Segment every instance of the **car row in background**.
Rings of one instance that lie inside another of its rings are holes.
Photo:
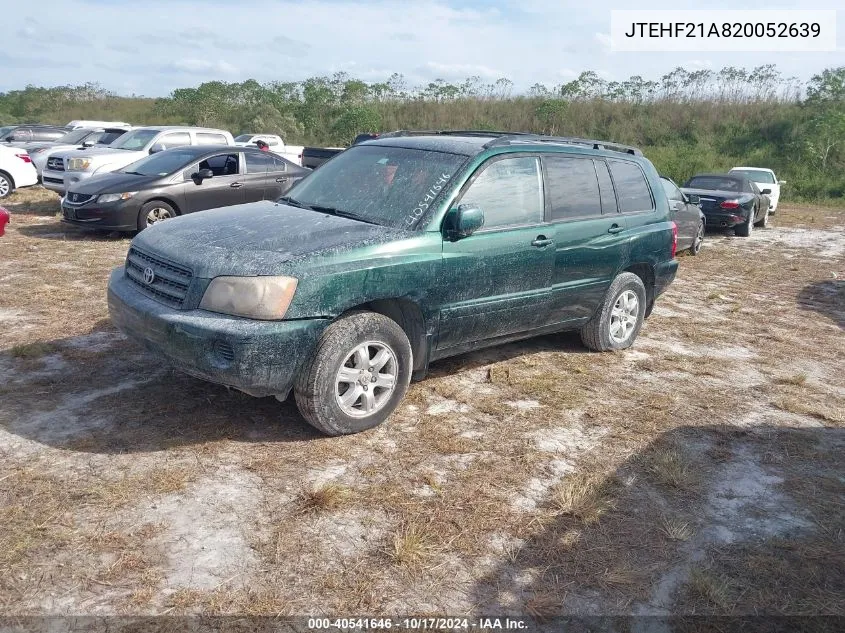
[[[681,190],[687,196],[698,196],[701,210],[705,216],[707,227],[723,229],[734,229],[736,235],[742,237],[750,236],[755,226],[767,227],[770,210],[770,189],[766,188],[761,191],[753,181],[737,173],[716,173],[712,174],[698,174],[689,179]]]
[[[157,222],[192,212],[265,200],[276,200],[311,171],[283,158],[255,148],[221,144],[213,146],[199,145],[185,146],[148,155],[123,168],[74,183],[62,200],[62,221],[86,228],[132,232],[142,230]]]
[[[160,151],[176,147],[206,145],[234,145],[234,139],[230,133],[219,129],[184,126],[153,126],[136,128],[121,136],[110,144],[105,146],[51,153],[42,172],[42,182],[45,188],[63,194],[73,185],[96,174],[108,173],[122,168],[142,158]]]
[[[129,127],[97,128],[80,128],[69,132],[57,140],[50,142],[33,141],[25,143],[12,143],[12,145],[25,149],[30,156],[40,179],[49,157],[52,153],[64,150],[81,149],[98,146],[107,146],[133,128]]]

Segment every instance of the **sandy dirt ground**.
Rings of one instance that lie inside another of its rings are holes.
[[[633,349],[618,354],[590,354],[573,334],[548,336],[437,362],[385,425],[363,435],[323,438],[302,421],[292,404],[254,398],[176,373],[121,335],[109,323],[105,298],[106,275],[125,258],[129,238],[84,233],[57,221],[55,195],[31,188],[3,202],[13,215],[0,249],[0,615],[49,614],[510,614],[542,617],[558,614],[845,614],[845,210],[784,204],[767,228],[746,239],[711,233],[698,257],[682,256],[677,280],[659,301]]]

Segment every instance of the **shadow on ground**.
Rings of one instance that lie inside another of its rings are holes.
[[[0,389],[0,424],[8,431],[26,439],[59,448],[96,453],[124,453],[158,451],[174,447],[226,440],[249,442],[279,442],[312,440],[322,438],[299,414],[292,396],[282,403],[273,398],[255,398],[238,391],[190,377],[170,368],[165,362],[118,334],[107,319],[96,323],[91,334],[38,343],[31,354],[17,349],[0,351],[0,374],[11,377]],[[576,334],[553,334],[458,356],[432,364],[430,379],[456,374],[495,362],[546,351],[587,353]]]
[[[845,507],[845,463],[839,458],[845,445],[845,429],[768,427],[688,426],[668,431],[610,473],[593,479],[575,473],[564,478],[550,496],[536,522],[526,522],[525,537],[505,553],[508,560],[476,581],[471,600],[484,613],[539,617],[541,621],[559,616],[668,615],[792,616],[827,615],[845,616]],[[566,630],[699,630],[695,627],[665,627],[645,617],[611,629],[594,626]],[[755,618],[736,629],[727,620],[719,630],[808,630],[799,622],[782,629],[769,617]],[[843,619],[831,619],[811,629],[834,631]],[[700,625],[717,623],[699,620]]]
[[[813,310],[829,318],[845,331],[845,280],[828,280],[814,283],[803,288],[798,297],[798,305],[806,310]]]

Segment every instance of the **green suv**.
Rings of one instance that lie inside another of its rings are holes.
[[[255,395],[286,399],[292,390],[304,419],[332,436],[358,432],[382,423],[400,403],[412,378],[421,379],[432,361],[487,346],[554,331],[578,330],[585,345],[596,351],[627,349],[633,343],[655,300],[676,275],[676,232],[657,171],[639,150],[601,141],[508,133],[459,131],[451,132],[394,132],[349,148],[296,184],[284,198],[190,214],[153,226],[133,239],[124,265],[112,272],[107,296],[111,317],[119,329],[189,374]]]

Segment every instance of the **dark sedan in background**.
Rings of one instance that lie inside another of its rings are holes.
[[[62,200],[63,221],[87,228],[133,232],[140,231],[154,223],[187,213],[265,200],[275,200],[311,171],[275,155],[254,148],[206,145],[178,147],[153,154],[114,172],[94,176],[72,186]]]
[[[678,231],[677,251],[687,250],[690,254],[695,255],[699,253],[705,237],[706,217],[699,206],[700,202],[697,195],[688,195],[683,193],[674,181],[667,177],[661,175],[661,183],[667,196],[672,220],[676,223]]]
[[[681,190],[688,196],[693,195],[698,196],[701,209],[706,218],[708,228],[734,228],[736,236],[745,237],[751,236],[754,226],[767,227],[770,202],[768,194],[772,192],[768,189],[760,190],[755,183],[746,178],[736,174],[720,174],[698,174],[689,179]]]

